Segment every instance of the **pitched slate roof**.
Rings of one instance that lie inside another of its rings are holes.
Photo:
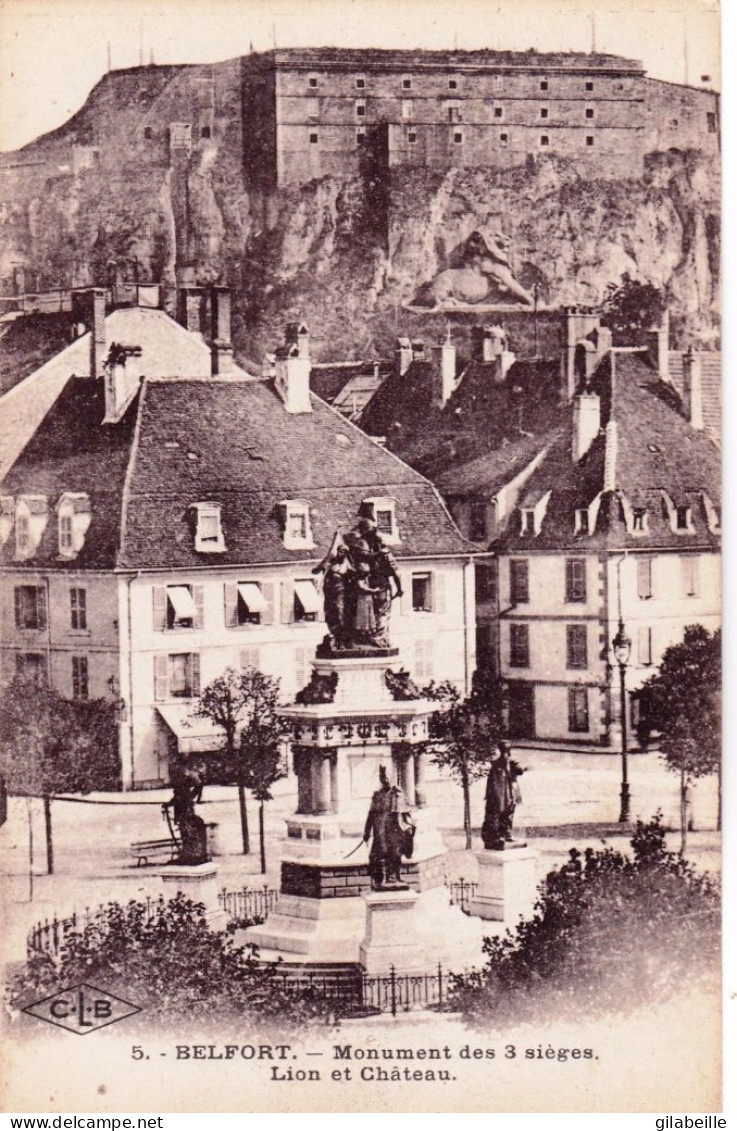
[[[477,360],[459,367],[460,380],[444,408],[433,403],[435,376],[433,362],[414,361],[402,376],[396,370],[381,386],[362,414],[361,427],[371,435],[385,436],[389,448],[435,482],[443,492],[462,492],[478,488],[485,461],[505,472],[506,458],[516,452],[516,459],[524,464],[526,451],[533,455],[541,436],[560,423],[565,412],[560,405],[559,364],[548,361],[520,361],[513,364],[501,385],[493,383],[494,366]]]
[[[13,562],[14,543],[11,537],[0,552],[0,565],[69,569],[90,568],[110,569],[116,564],[124,481],[132,445],[136,413],[136,401],[130,405],[122,420],[114,426],[102,426],[104,411],[104,387],[101,381],[72,377],[3,481],[3,495],[37,494],[48,498],[49,520],[36,552],[26,563]],[[58,533],[54,509],[63,493],[78,492],[89,494],[91,519],[81,551],[72,559],[59,559]]]
[[[694,430],[683,416],[680,399],[672,388],[661,381],[641,354],[617,353],[613,364],[609,353],[595,374],[591,385],[601,398],[602,429],[611,418],[617,425],[616,489],[633,505],[647,508],[648,533],[628,534],[618,499],[610,494],[603,495],[595,531],[589,535],[574,535],[575,508],[587,507],[604,488],[605,436],[601,431],[582,460],[575,462],[572,457],[572,427],[571,420],[527,481],[518,499],[518,505],[496,545],[513,551],[555,549],[595,549],[615,546],[635,549],[718,549],[720,537],[710,531],[702,498],[705,492],[717,507],[722,497],[719,449],[705,432]],[[539,534],[520,532],[519,509],[533,507],[547,490],[552,491]],[[691,506],[694,535],[684,535],[672,531],[663,492],[677,505]]]
[[[129,482],[119,563],[122,567],[143,568],[313,560],[327,552],[336,527],[353,525],[360,501],[373,495],[394,497],[401,542],[396,548],[397,556],[468,553],[469,546],[459,534],[434,488],[414,471],[373,442],[315,396],[312,413],[289,415],[270,381],[147,381],[141,400],[138,433]],[[226,551],[216,555],[194,551],[193,526],[194,503],[212,500],[221,502]],[[310,504],[315,550],[285,550],[278,503],[283,500],[305,500]]]
[[[35,314],[19,317],[0,328],[0,396],[12,388],[70,343],[71,318],[69,313],[55,314]]]

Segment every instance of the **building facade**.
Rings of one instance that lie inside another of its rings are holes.
[[[354,174],[365,168],[488,166],[503,168],[522,164],[529,156],[549,153],[575,159],[604,177],[640,176],[647,151],[676,147],[718,151],[719,115],[718,96],[712,91],[647,80],[640,62],[616,56],[584,53],[394,51],[331,49],[286,49],[242,59],[243,116],[248,125],[244,159],[263,189],[308,181],[319,176]]]
[[[190,718],[194,701],[206,684],[229,667],[253,666],[280,678],[285,702],[310,680],[310,660],[325,632],[317,567],[327,552],[336,529],[350,530],[360,514],[371,514],[398,561],[403,593],[393,606],[390,634],[404,665],[418,683],[448,679],[466,691],[475,668],[473,547],[462,539],[434,487],[309,392],[309,343],[306,328],[293,325],[276,356],[274,377],[254,380],[228,362],[227,309],[219,295],[211,346],[157,312],[144,312],[159,321],[159,370],[187,344],[202,361],[201,372],[142,377],[142,367],[153,366],[153,338],[109,342],[110,315],[83,337],[90,355],[87,376],[70,376],[2,482],[0,571],[3,683],[17,675],[49,682],[63,695],[82,699],[111,695],[118,703],[122,779],[126,789],[161,785],[177,752],[214,750],[222,741],[209,725]],[[139,329],[140,312],[130,311],[129,332]]]

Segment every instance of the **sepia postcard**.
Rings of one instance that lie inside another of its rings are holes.
[[[121,1127],[160,1127],[163,1113],[654,1113],[663,1129],[676,1113],[699,1113],[700,1127],[722,1128],[722,900],[721,639],[722,447],[720,10],[709,0],[300,0],[0,0],[0,882],[4,1000],[0,1102],[5,1113],[118,1115]]]

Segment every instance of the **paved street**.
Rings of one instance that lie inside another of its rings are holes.
[[[158,869],[136,866],[129,853],[130,842],[167,836],[159,806],[172,795],[164,790],[144,793],[94,795],[81,801],[53,802],[55,876],[33,875],[33,900],[30,900],[28,802],[12,799],[8,823],[0,831],[0,848],[7,921],[12,925],[6,935],[11,957],[22,958],[26,928],[44,917],[93,906],[111,899],[129,899],[159,892]],[[517,812],[518,836],[531,827],[527,840],[540,851],[540,875],[564,860],[571,845],[599,847],[602,830],[611,833],[619,811],[620,759],[615,755],[524,750],[516,755],[527,771],[522,779],[523,801]],[[201,811],[206,821],[218,823],[220,877],[224,887],[279,885],[279,839],[284,832],[284,817],[295,809],[295,794],[292,779],[276,786],[277,797],[266,809],[268,875],[259,874],[257,805],[249,803],[253,853],[245,859],[239,850],[239,827],[235,789],[207,788]],[[657,754],[631,755],[632,816],[647,819],[660,807],[669,827],[678,828],[677,777],[666,772]],[[476,879],[475,854],[464,851],[461,790],[454,782],[429,774],[428,801],[435,808],[448,850],[448,877]],[[694,790],[693,811],[696,831],[692,834],[689,855],[698,866],[715,872],[720,866],[719,836],[716,832],[716,780],[707,778]],[[32,803],[35,871],[42,874],[46,860],[41,802]],[[472,807],[475,829],[480,824],[483,810],[484,781],[473,786]],[[610,834],[608,842],[627,849],[629,838]],[[670,836],[671,847],[678,848],[678,834]]]

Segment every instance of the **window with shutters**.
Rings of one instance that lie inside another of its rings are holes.
[[[176,585],[163,587],[165,599],[165,622],[163,627],[170,631],[186,629],[197,629],[203,627],[203,617],[204,591],[202,586],[190,585]],[[156,587],[154,592],[155,610],[156,616],[156,596]]]
[[[648,666],[652,665],[652,629],[648,626],[640,626],[638,630],[638,663],[642,666]]]
[[[240,651],[240,667],[243,672],[248,669],[261,670],[260,648],[248,648]]]
[[[269,624],[274,623],[274,586],[272,582],[263,583],[255,581],[225,582],[224,592],[225,600],[225,622],[227,627]]]
[[[637,587],[639,599],[650,599],[653,595],[653,582],[652,559],[648,558],[639,558],[637,562]]]
[[[586,571],[586,559],[575,558],[566,560],[566,594],[565,598],[567,603],[585,602],[587,598]]]
[[[527,624],[510,624],[510,666],[520,668],[528,668],[530,664],[529,627]]]
[[[413,675],[415,679],[422,680],[430,680],[434,679],[435,672],[434,667],[434,640],[430,638],[428,639],[415,639],[414,644],[414,670]]]
[[[529,563],[528,559],[512,559],[510,562],[510,599],[512,604],[516,605],[529,603]]]
[[[155,699],[159,701],[174,698],[194,698],[200,695],[200,657],[198,653],[177,653],[155,656],[154,662]]]
[[[566,625],[566,653],[568,669],[586,669],[588,665],[587,650],[587,628],[585,624]]]
[[[45,630],[47,626],[47,606],[46,591],[43,586],[17,586],[15,590],[15,619],[17,628],[31,630]]]
[[[72,680],[73,698],[79,700],[87,700],[89,696],[88,663],[88,658],[85,656],[72,656]]]
[[[372,497],[363,499],[360,510],[360,514],[371,518],[376,524],[377,532],[386,543],[395,543],[401,540],[396,517],[396,505],[394,499],[383,497]]]
[[[689,597],[694,597],[699,595],[699,558],[696,556],[685,556],[681,558],[681,565],[683,580],[683,590],[685,595]]]
[[[294,605],[293,620],[298,621],[308,621],[313,622],[317,620],[321,609],[321,600],[314,579],[297,579],[294,583]]]
[[[79,631],[87,631],[86,589],[73,586],[70,590],[70,626],[72,630]]]
[[[308,680],[308,650],[302,647],[295,650],[295,685],[297,690],[301,690],[306,684]]]
[[[586,733],[589,729],[588,689],[584,687],[570,687],[568,691],[568,727],[570,732]]]
[[[15,664],[16,678],[41,686],[47,684],[47,668],[45,655],[39,653],[24,652],[15,654]]]
[[[422,573],[413,573],[411,580],[412,608],[414,612],[433,612],[432,574],[428,572]]]

